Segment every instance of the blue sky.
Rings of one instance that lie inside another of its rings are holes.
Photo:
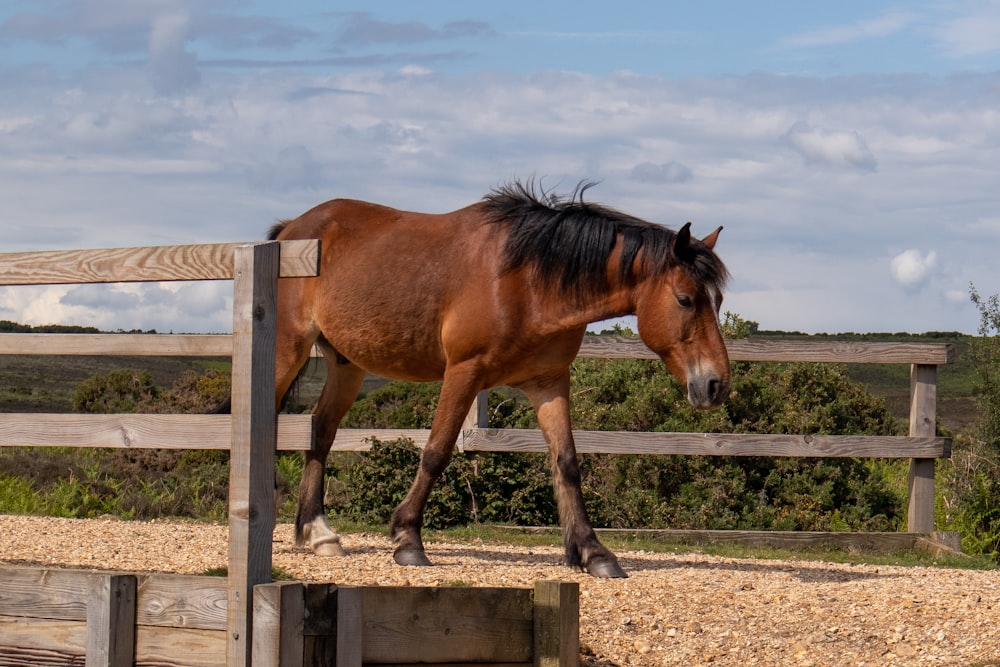
[[[996,259],[1000,229],[1000,2],[666,3],[638,2],[339,2],[240,2],[224,0],[9,0],[0,9],[0,251],[255,240],[273,223],[333,197],[357,197],[413,210],[446,211],[474,202],[498,182],[533,176],[562,191],[585,179],[601,181],[591,196],[619,209],[674,227],[690,219],[699,233],[726,226],[717,249],[735,275],[723,307],[770,328],[813,332],[975,330],[979,319],[967,296],[971,282],[985,295],[1000,291]],[[227,284],[0,288],[0,319],[170,331],[223,331],[231,327]]]

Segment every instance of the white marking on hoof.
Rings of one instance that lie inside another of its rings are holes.
[[[328,524],[325,516],[318,516],[310,523],[303,525],[301,534],[296,536],[296,546],[309,548],[317,555],[327,557],[338,557],[347,555],[340,543],[340,537]]]

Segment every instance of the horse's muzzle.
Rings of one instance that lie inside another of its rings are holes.
[[[728,398],[731,388],[730,378],[723,378],[715,374],[707,374],[690,378],[688,384],[688,399],[692,406],[698,409],[709,409],[718,407]]]

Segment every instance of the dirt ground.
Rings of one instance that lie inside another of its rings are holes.
[[[388,539],[378,534],[347,534],[342,541],[350,555],[345,558],[320,558],[293,546],[291,526],[277,526],[272,563],[296,579],[360,585],[476,585],[530,587],[541,578],[575,581],[580,585],[580,642],[585,666],[821,666],[1000,665],[1000,571],[969,571],[927,567],[894,567],[813,562],[722,558],[704,555],[622,552],[618,554],[630,577],[622,580],[598,580],[563,567],[559,548],[517,547],[491,543],[428,543],[428,554],[436,566],[428,568],[399,567],[393,563]],[[226,526],[173,521],[139,522],[0,516],[0,564],[200,574],[227,563]]]

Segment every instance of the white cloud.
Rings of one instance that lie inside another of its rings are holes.
[[[787,143],[794,149],[809,163],[817,163],[861,169],[867,171],[875,171],[877,162],[865,140],[858,132],[831,130],[823,128],[815,128],[804,122],[798,122],[790,129],[786,136]]]
[[[874,18],[857,21],[844,25],[831,26],[782,40],[781,44],[788,47],[803,48],[843,44],[863,40],[885,37],[901,31],[912,25],[918,17],[914,13],[904,12],[890,12]]]
[[[934,33],[939,45],[945,54],[954,58],[962,58],[1000,52],[1000,2],[987,0],[958,6],[963,14],[943,21]]]
[[[890,266],[891,274],[894,280],[903,287],[915,287],[925,282],[931,276],[937,265],[937,253],[933,251],[924,254],[914,249],[908,249],[896,255],[891,259]]]

